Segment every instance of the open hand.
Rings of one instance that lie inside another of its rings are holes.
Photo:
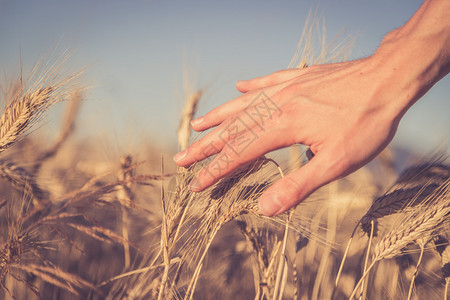
[[[309,146],[315,156],[304,166],[279,180],[266,190],[259,200],[260,211],[267,216],[279,214],[302,201],[318,188],[363,166],[384,149],[393,138],[399,122],[408,109],[438,81],[450,72],[450,22],[447,13],[450,5],[448,1],[427,0],[406,24],[386,35],[377,51],[370,57],[349,62],[313,66],[308,68],[280,71],[267,76],[237,83],[237,88],[243,95],[212,110],[204,116],[192,121],[193,130],[201,131],[216,127],[184,151],[177,154],[174,159],[179,166],[186,166],[214,155],[214,159],[203,168],[191,185],[193,191],[201,191],[242,165],[251,161],[273,150],[299,143]]]
[[[195,131],[202,131],[214,127],[214,129],[174,158],[178,165],[184,167],[213,155],[218,154],[200,173],[190,186],[195,193],[208,187],[243,164],[247,163],[273,150],[299,143],[309,146],[315,157],[304,166],[274,183],[262,196],[259,202],[261,212],[268,216],[276,215],[299,203],[314,191],[329,182],[353,172],[372,159],[387,146],[393,137],[398,123],[397,118],[398,112],[389,105],[396,95],[386,90],[386,85],[392,84],[385,82],[370,59],[366,58],[361,60],[335,64],[313,66],[305,69],[283,70],[267,76],[237,83],[237,88],[243,95],[210,111],[205,115],[193,121],[192,126]]]

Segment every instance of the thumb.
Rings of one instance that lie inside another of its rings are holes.
[[[322,186],[339,177],[339,174],[333,174],[329,172],[328,163],[323,157],[318,155],[313,158],[304,166],[292,173],[280,179],[264,192],[259,201],[259,209],[262,214],[268,216],[274,216],[279,214],[298,204],[305,199],[316,190]]]
[[[240,92],[245,93],[251,90],[258,89],[270,86],[284,82],[294,78],[299,75],[299,69],[290,69],[288,70],[284,70],[278,71],[269,75],[248,80],[239,81],[235,84],[237,88]]]

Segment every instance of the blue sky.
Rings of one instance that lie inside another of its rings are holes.
[[[308,11],[317,7],[326,20],[329,41],[341,31],[357,37],[351,58],[354,59],[372,54],[385,34],[406,22],[423,1],[404,0],[390,1],[347,0],[341,1],[154,1],[133,0],[129,1],[76,1],[50,0],[30,1],[0,0],[0,65],[8,75],[18,74],[21,57],[26,71],[49,50],[60,44],[60,49],[69,48],[74,52],[67,64],[68,69],[74,71],[89,67],[84,79],[90,86],[82,113],[80,129],[84,135],[88,129],[94,135],[113,131],[117,140],[125,143],[145,139],[158,143],[169,144],[175,140],[177,124],[183,101],[183,69],[187,69],[190,81],[197,88],[208,87],[199,109],[200,114],[239,95],[234,86],[235,81],[265,75],[287,67],[296,49]],[[450,118],[450,79],[448,75],[410,110],[402,121],[394,144],[408,147],[427,154],[440,147],[449,148]],[[48,116],[50,120],[58,118],[54,112]],[[57,125],[57,122],[50,121],[48,126]]]

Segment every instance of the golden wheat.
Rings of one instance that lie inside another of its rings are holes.
[[[450,166],[443,164],[438,161],[431,161],[422,164],[416,165],[405,170],[399,177],[397,181],[386,194],[375,199],[372,205],[360,221],[361,227],[366,233],[370,233],[371,221],[396,213],[405,208],[420,204],[430,196],[444,181],[450,177]]]
[[[43,189],[39,186],[34,178],[34,176],[27,172],[25,169],[18,166],[11,162],[0,160],[0,178],[4,179],[10,183],[13,187],[22,193],[26,196],[31,196],[36,203],[34,204],[38,204],[42,201],[44,203],[48,203],[49,197],[49,193]]]
[[[262,193],[280,176],[279,167],[271,158],[262,157],[240,168],[203,192],[193,194],[188,186],[207,162],[200,162],[188,168],[174,168],[152,148],[118,155],[108,161],[101,160],[105,153],[95,140],[70,140],[76,126],[77,112],[84,96],[73,84],[73,77],[59,77],[54,67],[59,65],[51,63],[36,67],[26,82],[16,81],[4,96],[6,103],[0,122],[0,176],[2,180],[0,198],[0,297],[22,299],[201,299],[347,299],[361,292],[361,298],[380,299],[417,296],[440,297],[443,289],[446,298],[449,282],[448,228],[450,168],[442,158],[408,168],[386,193],[369,204],[356,187],[361,186],[381,194],[382,179],[369,177],[378,175],[366,168],[366,180],[355,175],[323,188],[296,209],[275,218],[265,218],[259,213],[257,202]],[[317,52],[312,48],[316,25],[312,22],[304,30],[299,48],[291,66],[299,67],[339,60],[335,54],[349,49],[343,44],[322,45]],[[55,142],[47,143],[27,135],[45,111],[53,104],[69,97],[68,109]],[[191,139],[190,124],[204,89],[187,95],[177,135],[179,149],[186,149]],[[368,247],[365,235],[355,235],[354,247],[347,249],[348,263],[343,265],[336,276],[343,252],[339,245],[351,232],[359,217],[371,205],[359,223],[370,236]],[[302,152],[289,163],[282,163],[283,171],[301,167],[299,156],[309,156]],[[433,264],[433,257],[426,255],[431,240],[434,244],[442,265]],[[389,157],[374,162],[392,166],[393,158]],[[336,288],[332,281],[341,276],[340,285]],[[401,263],[386,259],[401,256]],[[381,228],[381,237],[376,237],[376,226]],[[39,199],[40,205],[31,205],[33,198]],[[401,267],[406,260],[412,267]],[[433,275],[443,271],[442,279]],[[367,275],[376,271],[376,277]]]
[[[411,215],[407,216],[400,226],[389,232],[375,247],[375,260],[394,257],[401,254],[401,250],[411,243],[431,234],[441,226],[443,226],[448,219],[448,216],[450,212],[450,180],[447,180],[431,196],[431,200],[439,199],[436,203],[431,202],[425,206],[413,211]]]

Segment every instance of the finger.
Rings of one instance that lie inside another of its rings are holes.
[[[186,149],[176,154],[173,158],[177,165],[184,167],[188,166],[196,162],[218,153],[222,150],[224,146],[230,139],[230,132],[242,132],[248,128],[243,126],[238,118],[234,118],[223,122],[217,127],[208,133],[199,140],[195,142]]]
[[[212,110],[203,116],[192,121],[191,124],[192,128],[196,131],[203,131],[218,125],[228,118],[236,115],[241,112],[247,112],[252,109],[256,105],[269,105],[272,107],[276,106],[275,102],[270,98],[289,84],[289,82],[284,82],[284,83],[266,88],[262,91],[256,91],[247,93],[236,98]]]
[[[233,117],[226,120],[198,141],[194,143],[187,149],[174,156],[175,162],[180,166],[187,166],[193,163],[204,159],[212,155],[219,153],[227,143],[246,132],[254,134],[254,130],[263,130],[269,120],[273,120],[280,117],[282,112],[270,98],[260,95],[255,105],[250,106]]]
[[[328,73],[341,67],[345,67],[355,62],[340,62],[342,63],[337,63],[322,65],[315,65],[305,68],[300,68],[284,70],[278,71],[266,76],[256,78],[249,80],[238,81],[236,84],[237,89],[241,92],[245,93],[256,89],[260,89],[279,84],[284,82],[289,81],[302,76],[307,75],[309,79],[319,76],[323,76],[323,70],[326,69]]]
[[[259,89],[278,84],[292,79],[299,75],[299,69],[290,69],[286,70],[282,70],[263,77],[260,77],[249,80],[238,81],[236,84],[237,89],[241,92],[246,93],[252,90]]]
[[[335,179],[339,178],[345,171],[342,167],[329,167],[333,165],[326,157],[328,156],[318,154],[311,159],[307,164],[294,172],[280,179],[264,192],[259,201],[259,207],[262,214],[268,216],[274,216],[279,214],[298,204],[319,188]]]
[[[217,135],[215,131],[209,133],[204,137],[198,141],[194,143],[188,148],[174,155],[173,159],[178,166],[183,167],[187,167],[210,156],[214,155],[220,152],[223,148],[225,144],[223,140],[216,138]]]
[[[278,130],[264,131],[257,127],[253,130],[249,130],[233,139],[225,145],[221,152],[207,165],[202,169],[195,180],[191,183],[191,190],[195,192],[202,191],[235,170],[240,166],[254,160],[270,151],[288,146],[286,141],[279,138],[280,134]]]
[[[255,93],[249,93],[240,96],[217,107],[213,109],[204,115],[198,118],[191,121],[191,125],[194,131],[203,131],[218,125],[222,123],[226,119],[236,114],[245,109],[249,105],[251,105],[252,99],[256,96]]]

